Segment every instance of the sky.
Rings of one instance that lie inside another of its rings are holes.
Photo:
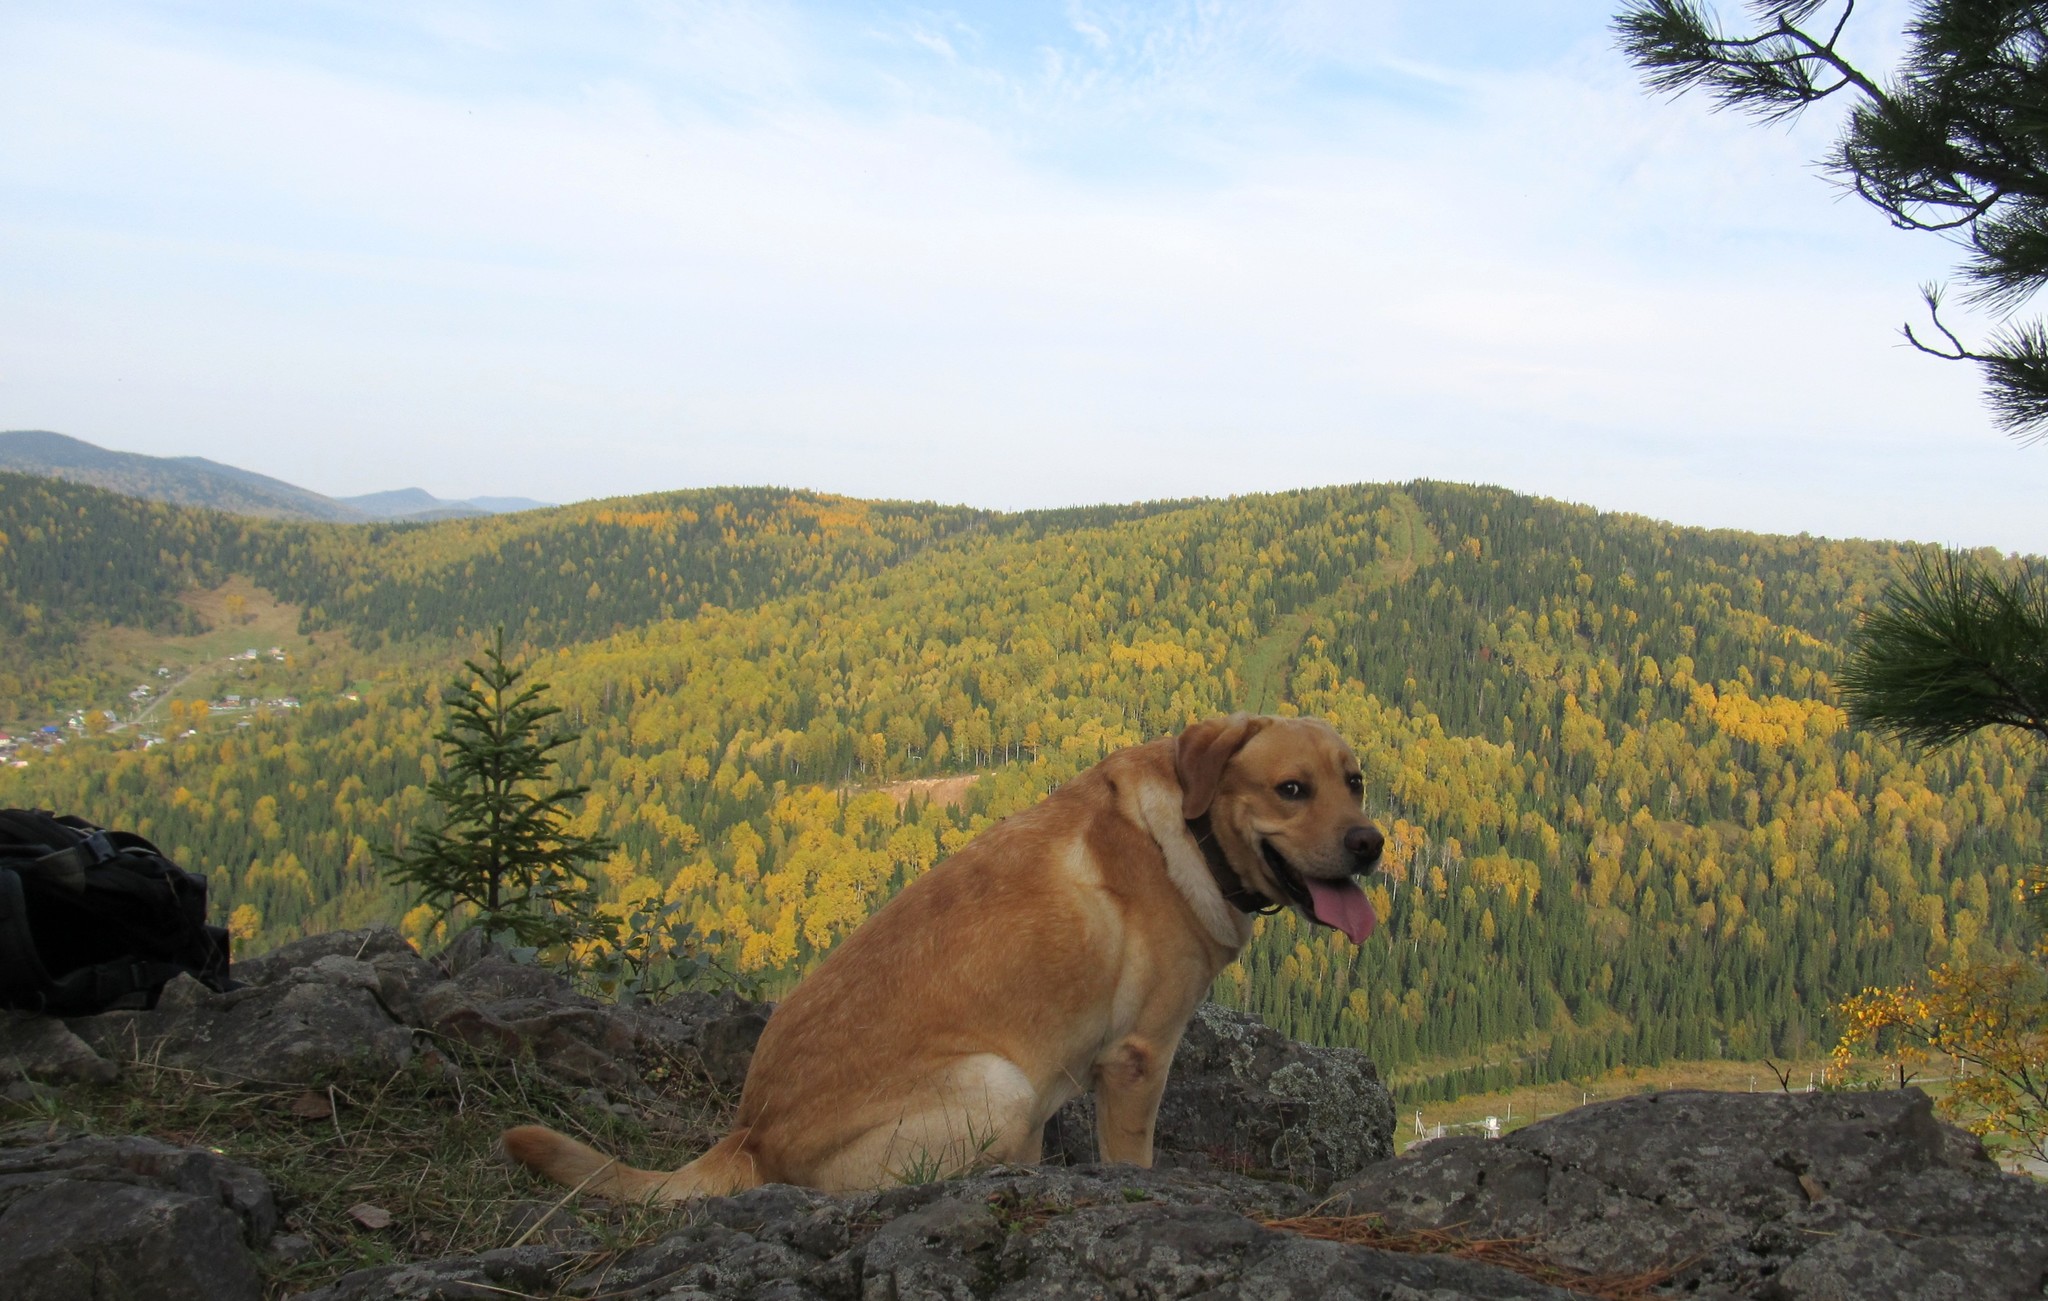
[[[662,0],[303,0],[272,2],[7,0],[0,26],[0,428],[48,428],[122,451],[210,457],[338,496],[398,487],[561,500],[757,482],[1009,509],[1425,478],[1485,483],[1693,524],[2048,551],[2048,446],[2022,447],[1989,424],[1973,369],[1910,352],[1897,333],[1956,257],[1940,238],[1898,231],[1815,169],[1840,120],[1832,103],[1787,128],[1646,94],[1611,43],[1611,3],[1567,0],[1304,0],[1300,3],[669,3]],[[1906,4],[1860,4],[1847,44],[1865,67],[1892,66]]]

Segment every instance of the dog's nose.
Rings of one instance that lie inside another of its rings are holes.
[[[1384,845],[1384,837],[1376,827],[1370,824],[1351,827],[1344,836],[1344,848],[1352,857],[1359,871],[1369,870],[1379,861]]]

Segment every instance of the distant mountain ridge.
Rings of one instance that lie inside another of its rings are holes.
[[[198,457],[160,457],[109,450],[63,434],[38,430],[0,431],[0,469],[66,480],[149,500],[267,518],[343,523],[426,520],[488,515],[544,507],[550,504],[524,498],[483,497],[462,501],[442,500],[416,487],[337,499],[264,475]]]
[[[480,497],[463,500],[440,499],[420,488],[408,488],[334,499],[340,504],[354,509],[373,519],[426,520],[480,516],[546,508],[554,504],[521,497]]]

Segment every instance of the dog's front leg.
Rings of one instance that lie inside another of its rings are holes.
[[[1099,1155],[1104,1162],[1127,1162],[1148,1168],[1153,1163],[1154,1127],[1173,1051],[1138,1035],[1130,1035],[1114,1044],[1097,1060],[1094,1081]]]

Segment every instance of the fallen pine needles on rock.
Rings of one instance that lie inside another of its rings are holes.
[[[1629,1274],[1591,1274],[1542,1260],[1524,1250],[1530,1239],[1470,1239],[1450,1229],[1391,1230],[1378,1215],[1330,1216],[1310,1215],[1261,1221],[1265,1227],[1314,1239],[1407,1254],[1446,1254],[1511,1271],[1542,1284],[1606,1301],[1648,1301],[1678,1271],[1668,1268]]]

